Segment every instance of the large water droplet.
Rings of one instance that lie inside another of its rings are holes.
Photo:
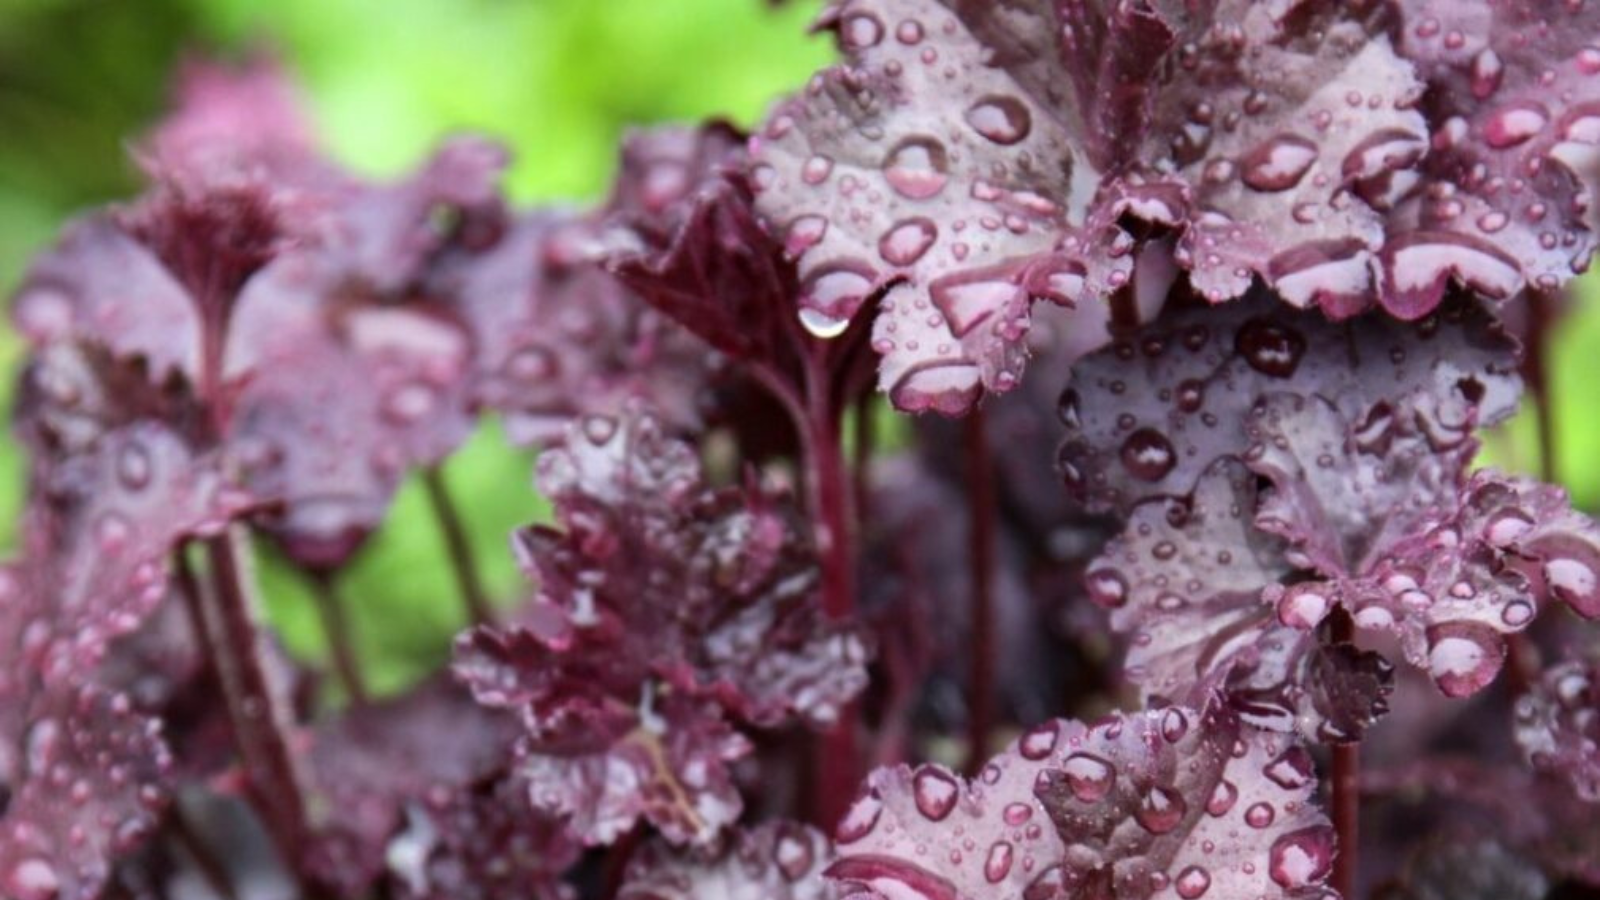
[[[956,779],[951,773],[941,767],[925,765],[918,769],[913,778],[913,792],[915,804],[920,813],[931,821],[941,821],[952,813],[959,797],[960,789]]]
[[[1135,819],[1145,830],[1157,835],[1169,833],[1179,825],[1187,811],[1186,801],[1177,791],[1161,786],[1155,786],[1144,797],[1139,808],[1135,813]]]
[[[914,136],[903,140],[888,153],[883,164],[884,176],[894,190],[907,198],[919,200],[931,198],[939,193],[948,181],[948,157],[944,145],[934,138],[923,136]]]
[[[936,280],[930,287],[930,296],[935,306],[948,320],[953,334],[963,337],[996,313],[1004,314],[1024,296],[1020,287],[1006,280],[984,280],[981,272],[976,275],[961,273]]]
[[[785,823],[780,834],[773,847],[773,858],[784,878],[791,883],[797,882],[809,873],[815,861],[815,855],[810,840],[792,824]]]
[[[981,379],[978,367],[965,361],[919,363],[908,370],[890,389],[890,401],[900,410],[908,412],[936,411],[948,415],[963,415],[976,400],[981,390]]]
[[[837,320],[847,320],[853,317],[873,288],[873,282],[869,274],[854,266],[841,264],[817,270],[807,277],[801,288],[800,307],[813,310],[830,319]]]
[[[847,48],[855,50],[867,49],[876,45],[881,41],[884,31],[881,21],[871,13],[861,12],[846,17],[840,24],[838,32],[842,41]]]
[[[1474,694],[1493,680],[1502,666],[1505,650],[1504,643],[1493,629],[1476,622],[1444,622],[1428,629],[1429,650],[1428,668],[1437,685],[1447,696],[1460,698]]]
[[[1237,787],[1230,781],[1223,779],[1218,782],[1207,802],[1207,813],[1214,817],[1223,817],[1234,807],[1239,795]]]
[[[835,830],[835,842],[840,845],[854,843],[864,838],[872,832],[881,817],[883,804],[875,789],[859,798],[841,820]]]
[[[807,332],[816,337],[823,339],[829,339],[837,337],[844,333],[848,328],[850,320],[846,318],[835,318],[811,307],[802,307],[799,311],[798,315],[802,325]]]
[[[1600,599],[1597,595],[1597,582],[1596,571],[1593,565],[1594,555],[1592,551],[1587,554],[1592,561],[1587,562],[1571,557],[1557,557],[1545,560],[1543,572],[1546,581],[1557,598],[1568,604],[1585,617],[1592,618],[1600,614]]]
[[[803,164],[801,170],[801,177],[806,184],[815,186],[825,181],[831,173],[834,165],[832,159],[824,155],[814,155]]]
[[[1098,604],[1109,609],[1118,608],[1127,602],[1128,590],[1126,582],[1118,572],[1110,569],[1101,569],[1086,574],[1086,581],[1091,599]]]
[[[1306,349],[1306,340],[1299,332],[1264,319],[1257,318],[1246,322],[1236,334],[1235,349],[1253,369],[1269,376],[1279,378],[1290,378],[1294,373]]]
[[[1308,631],[1316,627],[1325,618],[1331,607],[1331,602],[1318,583],[1306,583],[1291,587],[1280,600],[1278,606],[1278,615],[1280,622],[1287,626]]]
[[[881,258],[893,265],[902,267],[912,265],[924,255],[937,239],[938,231],[936,224],[926,217],[915,217],[898,222],[880,237],[878,247]]]
[[[1116,773],[1110,763],[1096,756],[1086,753],[1074,753],[1065,760],[1060,770],[1070,791],[1075,798],[1086,803],[1096,803],[1104,799],[1114,786]]]
[[[149,451],[143,444],[135,440],[130,440],[119,449],[117,460],[117,470],[118,478],[125,487],[131,490],[140,490],[149,484],[152,473],[152,463]]]
[[[1255,829],[1263,829],[1268,827],[1274,822],[1276,815],[1275,808],[1268,802],[1258,802],[1247,808],[1244,815],[1246,823]]]
[[[1504,70],[1504,65],[1497,53],[1492,48],[1486,47],[1473,57],[1471,65],[1471,91],[1478,100],[1485,100],[1499,89]]]
[[[1542,105],[1531,102],[1522,102],[1508,105],[1497,110],[1488,117],[1483,126],[1484,141],[1492,148],[1503,149],[1519,145],[1529,140],[1545,128],[1549,120],[1549,114]]]
[[[435,409],[437,402],[437,393],[433,387],[420,381],[413,381],[401,385],[389,394],[384,406],[384,411],[387,417],[397,424],[406,425],[416,423],[428,415]]]
[[[61,888],[59,876],[53,866],[45,860],[34,858],[25,858],[18,862],[6,876],[7,896],[22,900],[56,900]]]
[[[1284,134],[1269,139],[1248,153],[1241,161],[1241,178],[1246,185],[1259,191],[1274,192],[1287,190],[1297,185],[1317,159],[1318,149],[1314,143],[1298,135]]]
[[[1296,745],[1290,747],[1263,768],[1263,772],[1269,779],[1284,789],[1293,790],[1305,787],[1314,780],[1314,764],[1308,752],[1302,747]]]
[[[1014,855],[1013,847],[1009,842],[999,841],[992,845],[985,861],[984,872],[986,879],[991,883],[998,883],[1007,877],[1011,869]]]
[[[1000,95],[991,95],[981,99],[967,109],[965,116],[967,123],[982,136],[997,144],[1012,145],[1024,140],[1031,130],[1031,116],[1025,104],[1015,97]]]
[[[1150,428],[1140,428],[1126,438],[1120,450],[1120,458],[1124,467],[1133,477],[1146,482],[1158,482],[1176,466],[1176,454],[1170,441],[1160,432]]]
[[[1211,878],[1207,870],[1198,866],[1189,866],[1180,872],[1174,883],[1177,894],[1184,900],[1197,900],[1205,895],[1211,884]]]
[[[1285,888],[1294,889],[1305,887],[1323,881],[1330,873],[1334,842],[1333,830],[1325,826],[1315,826],[1281,836],[1274,842],[1269,853],[1269,873],[1274,882]]]
[[[1059,732],[1055,722],[1044,722],[1025,733],[1019,740],[1018,745],[1019,753],[1026,759],[1033,761],[1043,760],[1053,752],[1059,739]]]
[[[1188,719],[1183,711],[1174,708],[1166,711],[1163,715],[1161,723],[1161,731],[1164,738],[1170,743],[1177,743],[1188,733],[1189,727]]]

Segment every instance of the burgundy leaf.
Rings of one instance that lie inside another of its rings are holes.
[[[229,430],[231,455],[255,493],[283,504],[283,513],[272,522],[294,557],[307,565],[338,564],[381,519],[401,478],[413,467],[441,460],[468,434],[471,424],[464,395],[471,337],[442,307],[424,302],[393,304],[365,296],[344,264],[316,255],[283,256],[251,283],[240,299],[228,351],[229,377],[238,381]]]
[[[679,850],[655,841],[642,849],[630,861],[627,876],[618,896],[623,900],[829,900],[837,895],[821,875],[832,859],[832,850],[826,837],[810,827],[786,821],[766,823],[754,829],[738,831],[716,855]]]
[[[472,337],[446,301],[425,291],[428,275],[444,254],[463,255],[494,243],[504,222],[497,184],[505,154],[491,143],[462,139],[448,142],[411,178],[389,185],[367,184],[319,161],[287,98],[290,90],[270,67],[236,74],[201,68],[172,122],[156,132],[146,157],[156,184],[128,209],[82,221],[36,264],[17,297],[16,319],[46,359],[73,345],[94,365],[43,371],[54,378],[102,379],[45,408],[57,429],[117,408],[157,412],[191,448],[227,445],[230,461],[280,514],[274,523],[296,558],[318,567],[339,564],[377,523],[406,468],[438,461],[469,431],[466,384]],[[153,386],[176,395],[167,409],[151,409],[147,389],[125,376],[127,366],[139,366]],[[42,394],[66,396],[67,386],[46,381]]]
[[[624,142],[619,179],[609,204],[614,228],[608,237],[610,264],[621,279],[654,306],[718,350],[739,359],[782,368],[793,363],[794,346],[789,343],[793,324],[790,301],[795,291],[795,275],[778,242],[766,233],[751,207],[750,195],[729,175],[742,160],[741,135],[728,126],[716,123],[695,130],[666,128],[634,133]]]
[[[815,561],[786,502],[754,485],[718,491],[705,486],[693,447],[665,436],[656,420],[633,408],[620,418],[589,417],[572,426],[565,442],[540,457],[538,487],[554,503],[559,528],[535,526],[518,533],[517,549],[540,591],[517,625],[476,630],[458,639],[455,669],[481,703],[517,711],[526,729],[518,767],[536,807],[558,813],[588,843],[610,843],[644,816],[675,843],[708,844],[742,809],[726,766],[749,751],[749,744],[726,720],[768,727],[797,717],[827,725],[865,684],[866,646],[854,629],[825,622],[817,606]]]
[[[869,298],[886,291],[874,337],[884,361],[882,385],[903,409],[965,409],[981,389],[1008,390],[1020,376],[1031,303],[1040,298],[1083,304],[1103,303],[1131,275],[1132,219],[1184,230],[1176,255],[1200,293],[1214,302],[1241,295],[1260,276],[1292,303],[1348,316],[1368,303],[1376,252],[1383,246],[1391,181],[1402,183],[1427,146],[1427,123],[1415,107],[1424,87],[1390,45],[1381,6],[1348,5],[1289,10],[1239,2],[1192,9],[1017,0],[993,6],[914,0],[856,0],[834,6],[826,20],[838,35],[848,62],[818,74],[804,93],[779,108],[754,144],[759,207],[801,249],[802,306],[816,316],[847,320]]]
[[[115,859],[131,851],[152,832],[167,801],[165,778],[171,762],[157,722],[131,710],[127,698],[89,687],[60,687],[36,692],[31,699],[19,700],[11,690],[0,688],[0,703],[26,716],[0,716],[0,806],[0,893],[18,900],[86,900],[99,896]],[[8,666],[0,679],[29,677]]]
[[[909,895],[944,898],[1149,897],[1169,887],[1181,897],[1322,897],[1334,850],[1334,832],[1311,801],[1316,782],[1309,753],[1292,741],[1243,728],[1220,707],[1208,713],[1173,707],[1110,718],[1091,726],[1060,719],[1031,729],[968,783],[939,766],[880,769],[836,832],[837,860],[826,873],[835,881],[890,897]]]
[[[1600,671],[1593,659],[1571,659],[1546,669],[1530,691],[1517,699],[1515,707],[1516,739],[1531,765],[1537,769],[1555,774],[1567,780],[1579,797],[1591,802],[1600,802],[1600,689]]]
[[[1171,307],[1151,326],[1079,362],[1061,396],[1060,413],[1069,433],[1058,457],[1065,483],[1095,510],[1123,509],[1151,494],[1187,494],[1207,466],[1220,456],[1243,455],[1254,442],[1247,434],[1253,408],[1264,395],[1281,392],[1318,396],[1333,406],[1358,439],[1379,445],[1393,427],[1423,431],[1431,447],[1442,453],[1465,447],[1475,427],[1497,423],[1511,413],[1520,387],[1512,345],[1488,315],[1463,302],[1415,324],[1397,323],[1378,315],[1335,325],[1315,312],[1298,312],[1259,293],[1217,309]],[[1360,492],[1346,492],[1351,500],[1362,501]]]
[[[1430,87],[1425,106],[1433,131],[1420,185],[1398,205],[1382,255],[1385,305],[1397,315],[1412,319],[1437,305],[1451,278],[1495,299],[1506,299],[1525,287],[1554,290],[1588,267],[1598,225],[1594,202],[1600,158],[1600,58],[1593,41],[1600,23],[1593,5],[1534,0],[1506,3],[1405,0],[1399,4],[1405,22],[1396,32],[1400,50]]]
[[[155,179],[171,179],[187,189],[205,189],[221,181],[278,180],[302,181],[334,176],[332,168],[319,160],[315,130],[306,112],[308,104],[281,65],[270,57],[260,56],[236,67],[196,59],[185,61],[175,82],[173,109],[146,138],[136,152],[145,171]]]
[[[503,779],[470,792],[450,793],[443,798],[432,796],[407,806],[407,829],[390,842],[385,852],[394,895],[402,900],[572,900],[576,895],[559,877],[578,860],[581,847],[559,824],[532,809],[520,793],[521,786],[513,779]]]
[[[1408,433],[1406,422],[1395,422],[1382,434],[1383,449],[1361,448],[1361,438],[1323,401],[1279,396],[1260,406],[1251,467],[1275,486],[1258,511],[1257,525],[1290,537],[1297,546],[1288,557],[1326,580],[1301,583],[1274,596],[1282,622],[1313,628],[1334,602],[1346,607],[1358,628],[1397,632],[1408,660],[1428,670],[1444,694],[1460,697],[1477,692],[1496,676],[1506,655],[1504,635],[1524,630],[1552,595],[1590,618],[1600,612],[1594,574],[1600,564],[1600,532],[1591,520],[1572,512],[1560,490],[1484,469],[1463,480],[1460,474],[1471,443],[1436,456],[1428,444],[1431,437]]]
[[[447,254],[431,278],[436,292],[453,299],[473,338],[469,396],[474,405],[503,413],[510,438],[519,443],[542,443],[559,438],[572,418],[586,414],[617,414],[629,398],[642,397],[675,430],[693,428],[700,423],[701,392],[719,366],[703,345],[626,290],[593,259],[598,227],[587,220],[541,213],[519,217],[496,244],[484,251]]]
[[[108,216],[92,216],[69,225],[55,249],[36,260],[14,301],[13,316],[19,330],[37,346],[82,337],[104,345],[118,356],[142,357],[157,380],[174,371],[193,380],[200,369],[201,324],[186,290],[160,260]]]
[[[250,507],[251,497],[230,485],[215,457],[194,457],[174,433],[151,421],[122,427],[101,437],[89,451],[60,460],[39,473],[39,491],[27,514],[27,558],[18,571],[36,607],[25,645],[13,664],[31,668],[48,681],[77,681],[103,658],[110,640],[135,631],[167,596],[169,555],[185,538],[215,534]]]
[[[1203,474],[1191,497],[1180,499],[1154,498],[1136,506],[1123,533],[1092,565],[1086,577],[1092,597],[1110,608],[1113,629],[1131,634],[1125,674],[1142,688],[1145,698],[1198,704],[1222,688],[1245,721],[1259,727],[1300,733],[1312,741],[1352,740],[1386,711],[1392,680],[1388,664],[1375,654],[1358,652],[1347,645],[1328,646],[1313,630],[1327,612],[1329,599],[1284,586],[1295,569],[1285,558],[1286,543],[1253,525],[1258,501],[1254,476],[1238,459],[1222,458]]]
[[[506,768],[516,730],[514,721],[475,704],[465,690],[447,680],[434,679],[396,699],[357,709],[311,732],[308,765],[316,836],[307,849],[306,868],[321,882],[353,895],[363,893],[383,871],[389,842],[402,830],[408,804],[420,804],[429,798],[450,797],[449,803],[467,804],[455,796],[468,794]]]
[[[728,767],[751,751],[749,742],[725,723],[716,707],[676,694],[654,701],[647,687],[624,730],[624,710],[614,708],[592,716],[590,709],[556,711],[556,722],[522,743],[517,770],[534,808],[560,817],[564,825],[587,844],[610,844],[624,835],[641,819],[652,823],[668,841],[678,844],[705,844],[736,820],[744,807]]]

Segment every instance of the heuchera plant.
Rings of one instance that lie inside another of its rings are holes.
[[[1561,294],[1595,251],[1600,170],[1600,6],[1581,0],[1122,0],[836,0],[818,21],[842,53],[747,135],[724,123],[645,130],[626,139],[612,194],[593,210],[514,210],[500,193],[506,153],[484,139],[451,140],[403,180],[370,182],[322,156],[293,88],[271,63],[186,68],[170,116],[133,145],[145,192],[69,224],[20,285],[13,320],[29,343],[13,429],[31,454],[20,554],[0,571],[0,895],[18,900],[221,898],[984,900],[1577,897],[1600,888],[1600,638],[1600,528],[1548,483],[1477,466],[1478,431],[1507,420],[1528,383],[1550,448],[1542,365]],[[346,626],[338,583],[408,477],[422,481],[446,541],[465,621],[445,669],[394,695],[369,691]],[[491,597],[465,534],[474,498],[451,495],[441,468],[484,417],[536,454],[534,486],[555,512],[509,537],[527,592]],[[267,541],[317,586],[331,651],[326,662],[291,660],[262,621],[251,555]]]

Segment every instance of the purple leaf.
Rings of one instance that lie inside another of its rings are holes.
[[[331,167],[318,160],[316,132],[306,112],[308,104],[284,69],[273,58],[260,56],[236,68],[205,60],[189,60],[181,67],[175,86],[173,108],[135,151],[143,169],[155,180],[169,179],[187,190],[204,190],[230,181],[237,183],[278,179],[301,181],[335,177]]]
[[[118,357],[142,357],[155,380],[175,372],[193,380],[200,369],[201,326],[188,293],[156,256],[107,216],[93,216],[69,225],[56,248],[36,261],[14,300],[13,317],[19,331],[38,347],[81,337],[104,345]]]
[[[592,714],[589,709],[559,710],[544,730],[521,743],[517,773],[527,784],[527,795],[534,808],[556,816],[586,844],[612,844],[642,819],[655,826],[666,839],[676,844],[706,844],[739,817],[744,805],[733,783],[729,765],[751,752],[750,743],[725,723],[716,707],[677,694],[655,702],[646,688],[625,731],[621,726],[627,712],[616,708]]]
[[[521,794],[521,784],[506,778],[470,792],[451,793],[444,800],[434,796],[407,806],[407,828],[387,845],[386,859],[395,896],[401,900],[572,900],[576,893],[559,879],[578,859],[582,847],[557,823],[532,809]]]
[[[884,357],[881,384],[903,409],[966,409],[982,389],[1008,391],[1020,377],[1031,305],[1038,298],[1083,305],[1102,303],[1129,279],[1135,236],[1123,227],[1131,219],[1183,230],[1176,256],[1201,294],[1214,302],[1238,296],[1259,276],[1299,307],[1315,303],[1342,317],[1366,306],[1390,197],[1427,147],[1427,123],[1415,107],[1424,87],[1391,46],[1378,11],[1342,6],[1293,13],[1244,2],[1191,11],[1019,0],[997,5],[940,4],[932,0],[855,0],[832,7],[825,21],[837,34],[848,61],[816,75],[803,94],[779,107],[753,145],[759,209],[801,249],[802,309],[832,320],[849,319],[867,299],[884,294],[873,341]]]
[[[593,260],[599,227],[586,220],[547,214],[531,214],[515,220],[496,244],[483,252],[447,254],[430,280],[438,294],[452,297],[473,338],[469,394],[473,405],[503,413],[509,434],[517,443],[542,443],[559,438],[572,418],[586,414],[616,414],[629,398],[642,397],[674,430],[695,428],[701,422],[701,392],[719,366],[701,343],[648,307]]]
[[[103,435],[89,451],[60,460],[39,472],[37,493],[28,512],[27,559],[19,570],[40,618],[31,623],[26,657],[16,657],[16,664],[32,667],[49,682],[81,680],[83,670],[100,662],[111,639],[134,632],[167,596],[169,555],[186,538],[219,533],[231,519],[250,509],[251,497],[228,484],[215,457],[195,457],[172,432],[154,422],[142,422]]]
[[[618,895],[621,900],[788,900],[830,900],[837,895],[821,875],[832,859],[832,850],[826,836],[807,826],[785,821],[766,823],[754,829],[737,831],[719,853],[686,852],[655,841],[640,850],[629,863],[627,876]]]
[[[399,698],[356,709],[312,732],[308,760],[313,810],[319,810],[321,821],[312,824],[317,834],[306,850],[305,868],[321,882],[352,895],[363,893],[384,870],[387,847],[401,829],[408,804],[421,804],[427,799],[468,794],[503,771],[509,760],[516,722],[475,704],[465,690],[447,680],[434,679]]]
[[[1525,287],[1554,290],[1588,267],[1598,225],[1594,203],[1600,150],[1600,55],[1593,43],[1600,21],[1592,5],[1539,0],[1510,3],[1405,0],[1399,4],[1404,22],[1396,30],[1400,50],[1430,87],[1425,107],[1433,130],[1420,185],[1397,206],[1382,255],[1384,304],[1397,315],[1412,319],[1436,306],[1452,278],[1493,299],[1507,299]]]
[[[1253,526],[1258,501],[1254,476],[1238,459],[1222,458],[1203,474],[1191,497],[1181,499],[1154,498],[1136,506],[1121,537],[1113,541],[1086,574],[1091,596],[1111,609],[1112,628],[1131,635],[1124,674],[1140,686],[1146,698],[1200,704],[1220,688],[1246,721],[1261,728],[1299,733],[1313,741],[1352,740],[1386,711],[1393,680],[1386,661],[1344,645],[1327,645],[1313,630],[1327,612],[1329,600],[1283,586],[1295,569],[1285,558],[1286,542]],[[1286,596],[1275,608],[1268,598]]]
[[[1569,782],[1579,797],[1590,802],[1600,802],[1600,689],[1600,669],[1592,659],[1570,659],[1547,669],[1530,691],[1517,699],[1515,707],[1515,733],[1517,741],[1529,763],[1538,770],[1555,774]]]
[[[559,528],[532,526],[517,535],[517,549],[540,591],[516,626],[478,629],[458,639],[455,669],[481,703],[518,712],[526,730],[519,769],[536,807],[560,814],[586,843],[610,843],[644,816],[675,843],[708,844],[742,809],[726,765],[749,752],[749,744],[726,719],[768,728],[794,718],[827,725],[865,685],[866,648],[855,630],[824,622],[817,604],[815,560],[787,503],[754,485],[718,491],[705,486],[693,448],[665,436],[656,420],[635,409],[618,418],[589,417],[571,427],[566,442],[540,456],[538,486],[555,506]]]
[[[1149,896],[1170,886],[1180,897],[1322,897],[1334,850],[1333,830],[1311,801],[1316,782],[1309,754],[1293,741],[1243,728],[1222,708],[1208,713],[1173,707],[1109,718],[1092,726],[1058,719],[1030,730],[968,782],[936,765],[880,769],[870,777],[867,790],[839,826],[835,838],[838,859],[826,874],[846,887],[873,890],[883,897],[1009,898]]]
[[[1060,413],[1069,433],[1058,457],[1066,485],[1096,510],[1125,509],[1145,496],[1187,494],[1207,466],[1221,456],[1242,456],[1254,442],[1247,433],[1254,407],[1263,396],[1281,392],[1314,395],[1331,404],[1356,437],[1378,447],[1393,428],[1422,431],[1433,451],[1465,453],[1473,428],[1498,423],[1512,412],[1520,388],[1513,346],[1487,314],[1462,303],[1411,325],[1372,315],[1336,325],[1315,312],[1297,312],[1259,293],[1217,309],[1173,307],[1137,335],[1081,360],[1061,396]],[[1365,502],[1362,491],[1341,493],[1350,502]]]
[[[1306,441],[1320,451],[1316,465],[1342,475],[1290,502],[1266,501],[1258,512],[1258,525],[1295,535],[1303,566],[1318,570],[1324,581],[1304,582],[1276,596],[1280,620],[1309,628],[1335,603],[1345,606],[1360,629],[1396,632],[1408,661],[1427,670],[1444,693],[1457,698],[1477,692],[1497,675],[1505,658],[1505,636],[1525,629],[1552,596],[1590,618],[1600,612],[1593,573],[1600,567],[1600,533],[1592,521],[1571,511],[1561,490],[1483,469],[1462,482],[1457,462],[1435,477],[1434,463],[1412,466],[1418,456],[1400,448],[1422,439],[1399,433],[1390,443],[1387,456],[1363,457],[1324,404],[1294,410],[1289,402],[1270,405],[1264,416],[1263,446],[1273,447],[1262,461]],[[1300,461],[1294,473],[1277,464],[1256,467],[1276,485],[1291,484],[1303,489],[1319,481],[1302,473],[1310,466]],[[1284,530],[1282,510],[1296,507],[1299,525]],[[1312,535],[1344,552],[1317,552]],[[1402,475],[1397,483],[1383,487],[1379,473]]]
[[[130,710],[127,698],[90,687],[42,689],[23,700],[0,684],[0,704],[22,715],[0,717],[0,804],[0,893],[18,900],[85,900],[99,896],[115,860],[135,848],[155,827],[167,799],[165,777],[171,763],[156,721]],[[9,667],[0,678],[29,678],[27,674]]]
[[[312,565],[337,565],[381,520],[400,479],[413,467],[442,460],[468,433],[472,424],[464,397],[471,337],[443,306],[426,302],[387,303],[380,297],[365,296],[344,263],[317,255],[283,256],[251,283],[240,299],[228,352],[228,376],[238,384],[229,424],[230,454],[257,495],[283,503],[283,513],[271,522],[296,560]]]

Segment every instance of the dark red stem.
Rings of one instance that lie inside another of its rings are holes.
[[[334,572],[311,572],[315,597],[335,672],[340,684],[353,704],[362,705],[368,701],[369,695],[356,652],[343,598],[338,591]]]
[[[969,775],[975,775],[988,757],[988,741],[994,727],[995,639],[994,627],[995,515],[995,491],[993,465],[986,428],[986,416],[980,407],[963,420],[968,516],[968,543],[970,563],[970,667],[968,681],[968,753],[965,769]]]
[[[188,602],[207,662],[216,676],[236,748],[240,754],[249,794],[286,863],[298,868],[300,853],[312,831],[305,802],[301,777],[289,740],[291,716],[288,702],[269,672],[263,646],[265,635],[256,620],[255,600],[241,545],[245,532],[234,529],[204,541],[203,546],[209,569],[211,590],[202,589],[182,553],[178,554],[177,578]]]
[[[472,624],[479,625],[493,621],[493,611],[488,601],[462,520],[445,483],[442,469],[435,465],[424,469],[423,479],[429,499],[446,545],[462,601]]]
[[[856,613],[853,517],[854,486],[842,447],[839,413],[823,402],[810,403],[807,482],[815,521],[816,541],[822,572],[822,603],[825,614],[832,620],[851,620]],[[838,722],[823,735],[819,747],[818,769],[817,820],[828,830],[843,816],[855,794],[861,775],[857,731],[858,710],[852,705],[843,711]],[[821,391],[811,391],[814,398]]]
[[[841,441],[841,409],[831,401],[826,366],[813,354],[806,357],[804,396],[781,374],[756,365],[751,373],[789,413],[801,438],[807,506],[813,523],[814,542],[821,571],[822,607],[828,618],[839,622],[855,617],[854,486]],[[819,737],[811,771],[815,782],[811,800],[813,819],[827,831],[843,816],[855,794],[861,775],[861,757],[857,737],[858,708],[852,704],[842,711],[838,722]]]
[[[1330,777],[1330,800],[1332,817],[1338,844],[1331,881],[1334,889],[1346,900],[1354,900],[1358,884],[1360,825],[1360,790],[1361,768],[1359,743],[1335,744],[1332,749],[1332,771]],[[1353,636],[1353,622],[1342,609],[1334,613],[1330,624],[1331,638],[1335,643],[1349,643]]]

